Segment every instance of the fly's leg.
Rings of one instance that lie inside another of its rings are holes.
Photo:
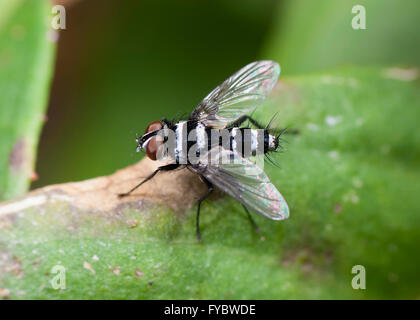
[[[238,127],[246,121],[248,120],[250,123],[259,129],[267,129],[270,125],[270,124],[266,127],[264,126],[256,120],[251,117],[247,115],[244,115],[239,118],[229,126],[232,127]],[[285,129],[279,130],[281,133],[282,134],[298,134],[300,133],[299,129]]]
[[[261,125],[258,121],[255,120],[251,117],[247,115],[244,115],[237,119],[236,121],[232,123],[230,127],[238,127],[246,121],[248,120],[251,123],[256,127],[259,129],[264,129],[265,127]]]
[[[258,226],[252,217],[248,210],[246,206],[242,205],[247,215],[249,220],[253,227],[256,232],[259,232],[259,228]]]
[[[205,200],[211,193],[213,190],[213,186],[211,182],[207,180],[204,176],[200,176],[200,177],[206,184],[208,189],[205,195],[201,197],[198,201],[197,213],[196,220],[196,235],[197,241],[201,241],[201,237],[199,225],[200,210],[201,202]]]
[[[150,180],[160,171],[169,171],[177,169],[180,165],[176,163],[172,164],[169,164],[158,168],[151,174],[141,182],[129,191],[118,195],[121,198],[130,195],[131,193],[142,185],[146,182]]]

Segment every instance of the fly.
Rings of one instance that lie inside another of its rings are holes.
[[[275,134],[268,126],[264,127],[248,114],[264,101],[274,86],[280,73],[280,66],[274,61],[258,61],[249,64],[238,71],[218,86],[209,94],[203,100],[193,111],[186,121],[175,122],[164,119],[150,123],[142,137],[136,139],[138,146],[137,151],[144,149],[151,160],[161,159],[159,155],[163,145],[169,140],[173,142],[166,149],[166,157],[169,151],[170,163],[159,167],[151,174],[128,192],[118,195],[122,197],[127,196],[146,182],[150,180],[160,171],[169,171],[184,167],[196,173],[207,186],[207,193],[198,200],[196,220],[196,239],[201,240],[199,223],[201,203],[211,194],[215,186],[230,195],[242,204],[253,226],[257,227],[248,210],[272,220],[282,220],[289,217],[289,209],[286,201],[261,168],[248,159],[259,151],[264,155],[279,149],[279,137],[282,132]],[[247,120],[258,129],[244,128],[240,126]],[[213,139],[213,132],[219,133],[225,133],[225,139],[218,138]],[[168,139],[167,133],[162,136],[161,132],[172,132],[172,139]],[[189,137],[194,131],[193,140]]]

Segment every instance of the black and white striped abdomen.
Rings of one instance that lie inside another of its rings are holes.
[[[269,130],[261,129],[240,128],[236,127],[223,129],[215,129],[211,127],[207,127],[203,123],[194,121],[181,121],[175,125],[175,162],[187,164],[191,156],[198,157],[205,152],[216,146],[221,146],[226,149],[236,152],[242,156],[247,157],[258,154],[264,154],[270,151],[274,151],[277,147],[278,143],[278,139],[267,131]]]
[[[270,151],[274,151],[277,147],[277,138],[269,133],[268,130],[262,129],[239,128],[235,127],[230,129],[230,150],[234,151],[241,155],[245,157],[253,156],[257,154],[264,154]]]

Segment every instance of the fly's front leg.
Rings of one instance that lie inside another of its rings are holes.
[[[197,213],[196,220],[196,235],[197,241],[201,241],[201,237],[199,225],[200,210],[201,202],[205,200],[211,193],[213,190],[213,184],[209,181],[203,176],[200,175],[200,177],[206,184],[208,189],[205,195],[201,197],[198,201]]]
[[[160,171],[169,171],[177,169],[180,165],[181,164],[173,163],[175,164],[170,164],[157,168],[154,172],[144,179],[144,180],[134,187],[129,191],[125,193],[124,193],[117,195],[121,198],[129,195],[138,188],[146,182],[150,180]]]

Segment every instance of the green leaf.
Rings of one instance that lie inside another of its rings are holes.
[[[49,27],[51,16],[50,7],[47,1],[38,1],[28,0],[24,1],[2,0],[0,4],[0,140],[0,199],[8,199],[23,193],[28,189],[31,175],[33,171],[38,140],[45,113],[54,57],[54,44],[50,39],[55,35]]]
[[[418,251],[420,221],[419,186],[420,133],[417,128],[420,110],[420,94],[418,81],[413,80],[416,70],[388,69],[346,69],[325,73],[283,78],[274,90],[269,101],[255,112],[256,119],[267,123],[276,111],[280,125],[300,130],[300,134],[284,136],[284,152],[275,156],[281,168],[266,165],[264,169],[289,203],[291,215],[287,221],[277,222],[255,216],[262,232],[255,234],[239,203],[227,197],[214,199],[203,204],[201,218],[202,243],[195,241],[195,209],[173,211],[152,205],[153,201],[171,205],[189,196],[196,188],[181,179],[183,173],[163,173],[143,186],[136,197],[118,203],[116,193],[126,191],[119,184],[117,177],[141,179],[144,172],[121,171],[109,178],[101,178],[67,186],[55,186],[29,194],[24,198],[0,206],[0,287],[10,298],[125,299],[205,299],[386,298],[415,298],[419,296]],[[99,206],[82,211],[73,192],[78,185],[85,204],[95,202],[91,188],[97,188],[104,198],[100,202],[115,201],[113,210],[100,210]],[[351,285],[354,265],[363,265],[366,270],[366,290],[354,290]],[[51,272],[56,264],[66,269],[66,288],[62,290],[53,289],[50,281],[57,275]],[[34,207],[23,210],[32,203]]]

